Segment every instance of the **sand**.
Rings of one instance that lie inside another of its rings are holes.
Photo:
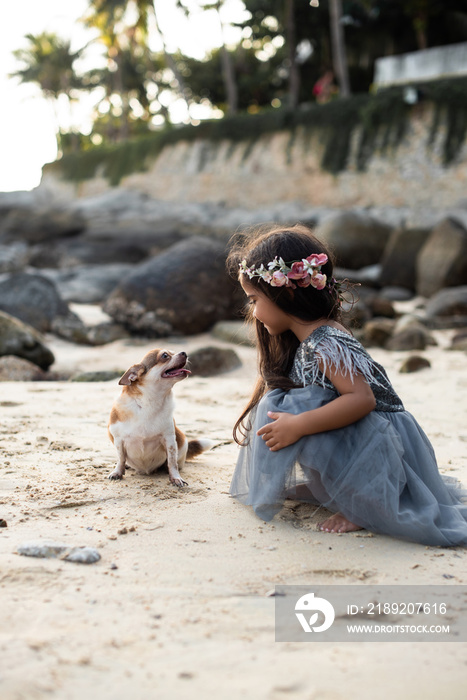
[[[230,498],[228,489],[238,450],[230,431],[250,392],[256,373],[255,351],[248,347],[237,347],[244,367],[216,378],[191,377],[175,386],[177,423],[190,436],[210,437],[216,447],[185,466],[183,474],[189,485],[182,490],[172,487],[165,472],[148,477],[129,471],[121,483],[106,479],[115,462],[115,451],[107,436],[106,425],[111,405],[119,390],[116,381],[88,384],[63,382],[1,383],[1,416],[0,515],[9,525],[0,529],[0,697],[4,700],[58,700],[202,698],[212,696],[261,700],[338,700],[346,698],[464,699],[467,679],[466,643],[275,643],[274,638],[274,597],[270,595],[276,584],[441,584],[467,584],[467,549],[439,549],[363,532],[340,535],[318,532],[312,507],[291,502],[271,523],[263,523],[248,509]],[[400,374],[398,370],[407,354],[373,350],[373,356],[385,365],[398,393],[433,441],[441,471],[458,477],[467,485],[466,353],[446,351],[453,331],[436,332],[439,345],[424,352],[433,366],[414,374]],[[48,337],[57,358],[55,369],[126,369],[159,343],[152,341],[118,341],[102,348],[80,347]],[[101,560],[89,565],[20,556],[16,548],[25,542],[46,540],[99,549]],[[189,351],[218,341],[207,335],[164,341],[163,346]]]

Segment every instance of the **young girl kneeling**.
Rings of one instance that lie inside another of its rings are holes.
[[[461,502],[459,489],[440,476],[432,446],[413,416],[406,411],[383,369],[339,321],[341,313],[339,285],[333,277],[333,262],[323,244],[305,226],[297,225],[289,229],[276,228],[233,248],[227,261],[232,274],[238,276],[256,322],[260,377],[247,407],[235,425],[234,437],[242,447],[231,485],[231,494],[243,503],[252,506],[259,517],[268,522],[281,508],[286,497],[321,505],[335,513],[319,525],[320,529],[329,532],[346,532],[363,528],[430,545],[445,546],[467,544],[467,506]]]

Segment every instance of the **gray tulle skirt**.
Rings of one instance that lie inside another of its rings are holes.
[[[251,417],[252,423],[248,445],[241,448],[230,489],[232,495],[246,505],[251,505],[258,516],[268,522],[281,509],[286,498],[319,504],[332,511],[341,513],[352,522],[368,530],[429,545],[448,546],[467,544],[467,507],[464,494],[455,479],[440,476],[433,449],[427,437],[411,414],[407,412],[372,412],[364,418],[345,428],[303,437],[291,446],[275,452],[269,450],[256,431],[271,420],[267,415],[268,411],[299,413],[317,408],[336,398],[335,392],[317,385],[285,391],[275,388],[264,396]]]

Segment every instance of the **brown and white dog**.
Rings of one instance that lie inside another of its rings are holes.
[[[202,453],[214,444],[210,439],[188,440],[184,434],[176,425],[173,417],[174,403],[172,389],[175,383],[186,378],[191,372],[186,368],[187,356],[185,352],[174,353],[161,349],[155,349],[145,355],[141,362],[129,368],[118,382],[123,388],[120,396],[115,402],[111,410],[108,433],[118,452],[118,460],[116,468],[110,473],[109,479],[115,480],[123,477],[127,465],[144,474],[150,474],[167,463],[170,481],[178,487],[186,485],[179,472],[185,461]]]

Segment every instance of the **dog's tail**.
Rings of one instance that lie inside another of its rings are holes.
[[[187,452],[186,459],[189,460],[212,448],[215,444],[213,440],[207,439],[196,439],[188,441],[188,447]]]

